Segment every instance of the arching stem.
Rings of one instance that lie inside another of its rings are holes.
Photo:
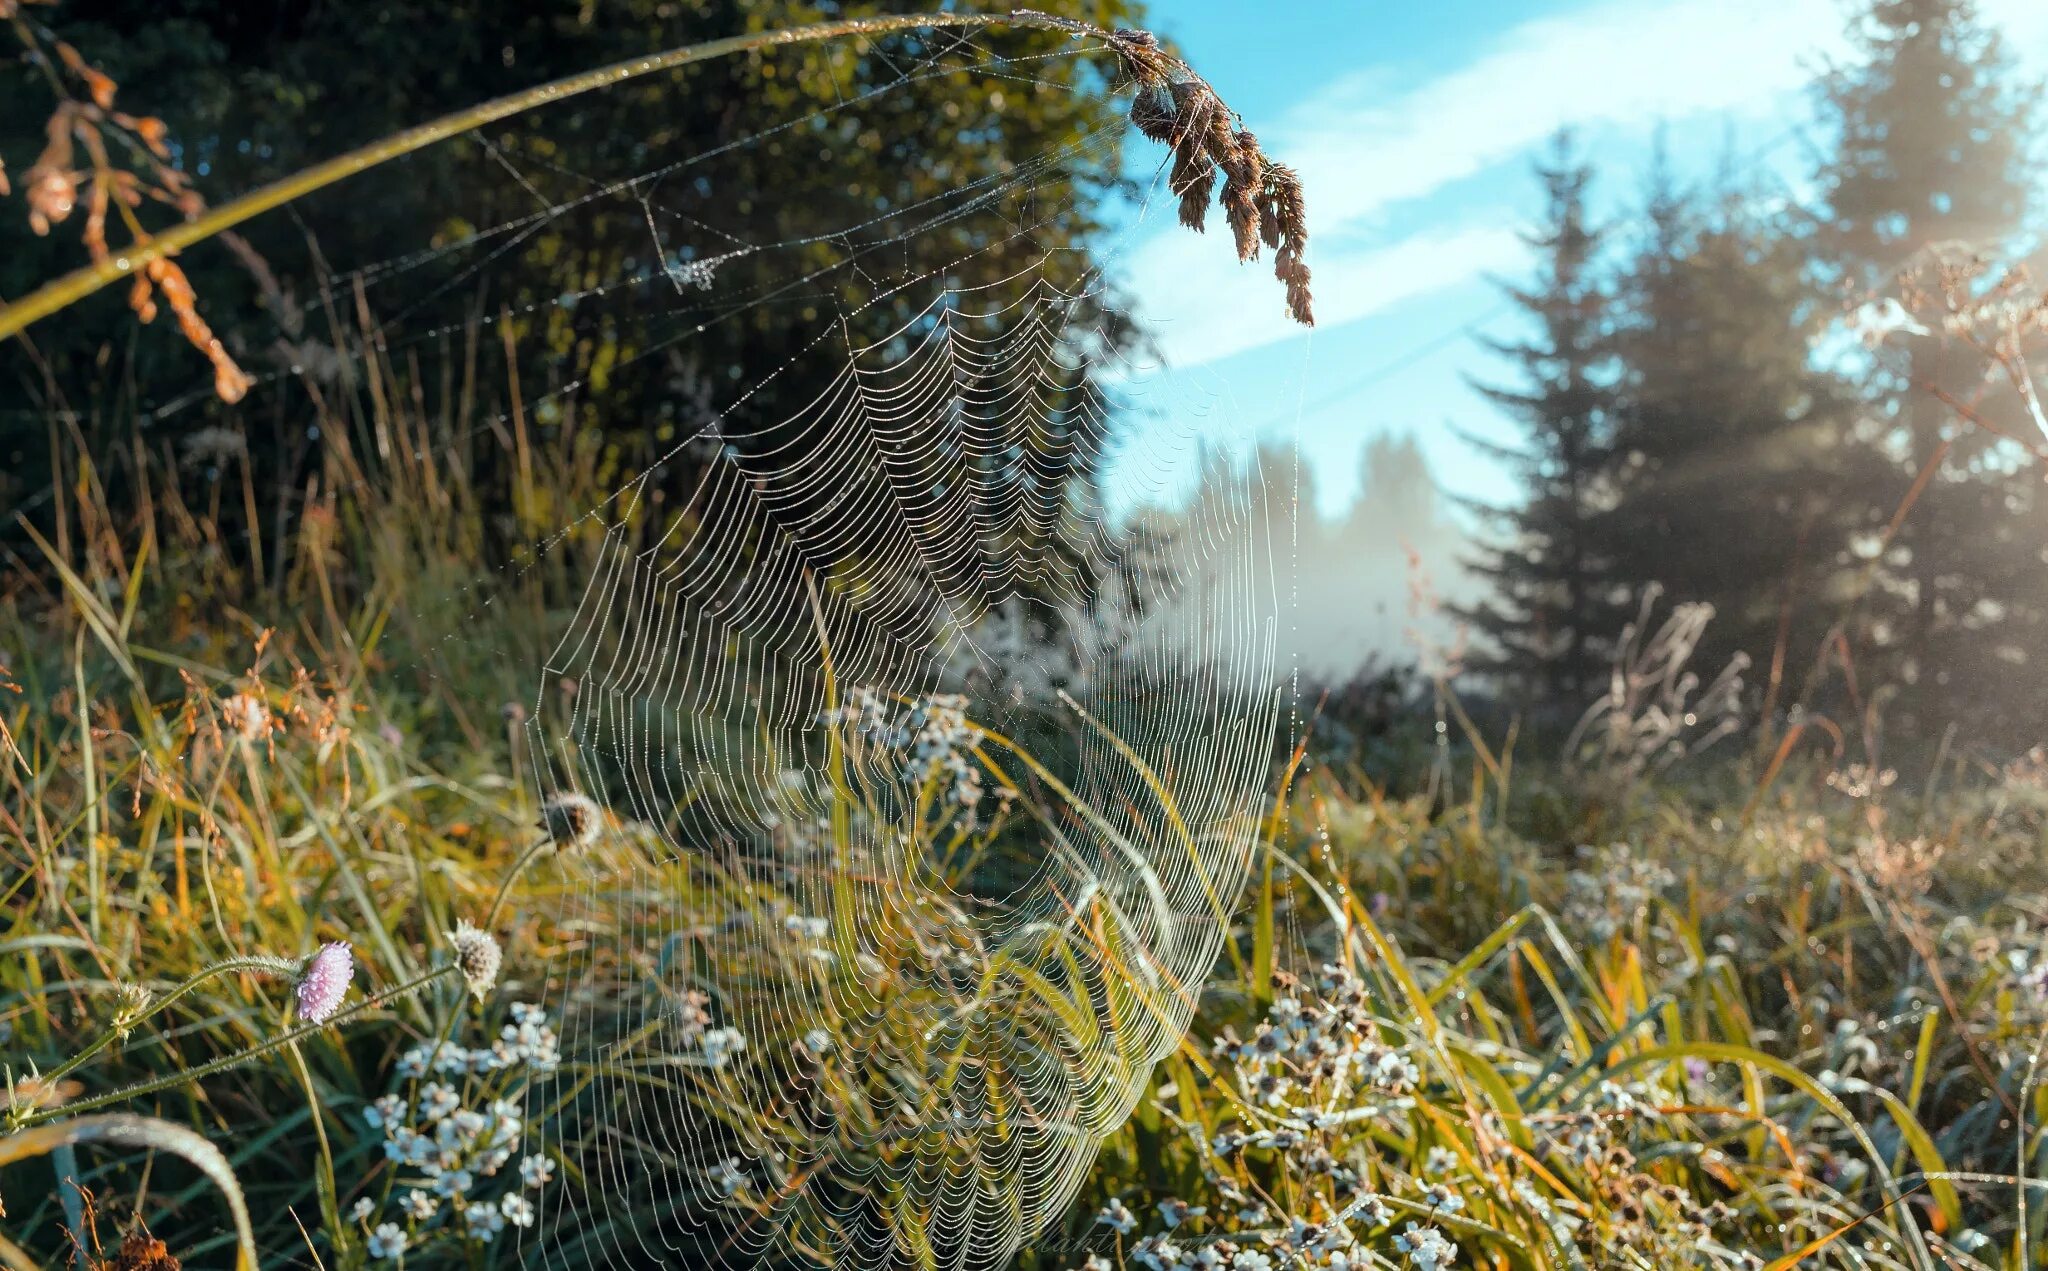
[[[1002,14],[936,13],[841,20],[711,40],[583,72],[462,109],[294,173],[43,286],[19,301],[0,308],[1,340],[160,259],[168,257],[276,207],[378,165],[497,120],[576,95],[686,65],[764,48],[889,34],[911,29],[978,28],[1003,25],[1063,29],[1077,35],[1109,36],[1109,32],[1072,20],[1025,9]]]
[[[373,994],[320,1023],[308,1023],[208,1063],[64,1104],[15,1116],[9,1129],[18,1129],[67,1118],[96,1109],[198,1081],[245,1062],[268,1055],[390,1001],[416,993],[435,981],[457,973],[456,965],[451,963],[430,970],[415,978]]]
[[[482,924],[483,930],[493,932],[497,930],[497,921],[515,884],[537,858],[555,845],[552,837],[543,837],[525,849],[509,869],[503,880]]]

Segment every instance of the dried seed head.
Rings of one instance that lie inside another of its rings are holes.
[[[147,1012],[154,999],[154,994],[142,986],[130,983],[122,983],[116,987],[114,1009],[109,1028],[124,1042],[134,1027]]]
[[[1145,88],[1162,88],[1166,86],[1174,61],[1167,55],[1156,37],[1148,31],[1130,28],[1118,28],[1109,35],[1108,42],[1117,55],[1123,73]]]
[[[1240,130],[1234,134],[1230,151],[1222,162],[1225,174],[1225,183],[1220,197],[1232,230],[1240,261],[1249,262],[1259,257],[1262,195],[1265,187],[1265,159],[1255,136],[1247,130]]]
[[[1131,123],[1142,134],[1171,148],[1168,186],[1179,202],[1179,219],[1185,227],[1202,232],[1220,169],[1224,182],[1220,196],[1241,262],[1257,259],[1262,245],[1275,251],[1275,275],[1285,285],[1289,315],[1304,325],[1313,325],[1309,272],[1304,256],[1307,234],[1304,198],[1299,178],[1292,170],[1268,159],[1251,131],[1233,128],[1231,112],[1210,88],[1144,32],[1117,31],[1108,38],[1124,72],[1137,86],[1130,110]]]
[[[216,393],[222,400],[231,404],[240,400],[254,382],[235,362],[198,312],[196,294],[181,268],[171,261],[160,258],[148,262],[137,276],[129,302],[142,322],[151,322],[156,312],[155,302],[151,297],[151,285],[160,291],[189,343],[206,355],[214,367]]]
[[[572,850],[588,846],[595,841],[602,827],[602,812],[595,801],[579,793],[563,792],[550,797],[543,805],[541,827],[546,831],[558,850]]]
[[[229,729],[245,740],[252,742],[266,739],[277,725],[267,704],[260,695],[247,692],[237,692],[223,701],[220,708],[222,719]]]
[[[1129,117],[1141,134],[1154,141],[1170,145],[1176,131],[1176,117],[1170,100],[1159,91],[1151,88],[1141,88],[1134,97]]]
[[[495,985],[502,963],[502,953],[497,940],[490,934],[464,920],[459,920],[457,926],[448,935],[455,952],[455,964],[472,994],[480,1000],[484,999]]]
[[[1287,165],[1271,164],[1269,170],[1269,194],[1277,231],[1275,274],[1286,286],[1288,308],[1291,316],[1304,325],[1313,325],[1310,273],[1303,258],[1307,237],[1305,198],[1299,176]]]
[[[182,1271],[181,1262],[170,1253],[166,1245],[144,1229],[138,1228],[125,1236],[114,1258],[109,1262],[100,1264],[110,1271]]]
[[[1172,84],[1176,123],[1171,140],[1174,158],[1168,186],[1180,201],[1180,223],[1200,233],[1205,227],[1206,215],[1221,158],[1228,154],[1233,142],[1226,109],[1206,85],[1191,79]]]
[[[323,1023],[339,1010],[352,980],[354,967],[351,947],[345,942],[333,942],[324,946],[309,959],[296,986],[297,1012],[300,1018],[314,1024]]]

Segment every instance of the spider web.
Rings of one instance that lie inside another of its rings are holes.
[[[1158,151],[1119,122],[980,178],[763,241],[710,206],[744,163],[803,144],[966,69],[1022,94],[1077,90],[1045,72],[1059,58],[1113,59],[1088,40],[1052,56],[1008,57],[997,35],[878,46],[895,76],[741,139],[613,174],[563,160],[546,113],[468,141],[533,197],[533,210],[466,228],[414,254],[347,267],[325,289],[330,300],[374,305],[402,277],[407,301],[381,318],[388,350],[516,323],[525,332],[601,328],[620,352],[609,366],[583,361],[520,407],[541,422],[565,420],[638,374],[663,384],[657,452],[534,554],[582,543],[581,597],[554,634],[522,727],[537,789],[560,807],[588,798],[601,810],[595,841],[549,857],[551,911],[528,915],[546,952],[543,1006],[559,1020],[563,1067],[528,1093],[528,1150],[559,1160],[571,1185],[546,1191],[521,1259],[545,1266],[1001,1266],[1064,1214],[1096,1155],[1184,1034],[1251,863],[1284,709],[1272,514],[1257,466],[1218,466],[1170,535],[1104,505],[1101,475],[1164,496],[1202,468],[1217,397],[1148,357],[1113,284],[1120,252],[1174,196]],[[511,279],[624,206],[645,234],[612,271],[481,314],[466,306],[478,281]],[[1078,162],[1113,166],[1126,149],[1145,156],[1130,213],[1086,251],[1035,248],[1040,229],[1091,212],[1058,177]],[[733,329],[768,332],[759,364],[704,365],[693,348]]]

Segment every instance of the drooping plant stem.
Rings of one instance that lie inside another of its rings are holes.
[[[15,1117],[13,1129],[49,1122],[201,1080],[251,1060],[261,1058],[386,1003],[416,993],[437,980],[458,974],[458,967],[451,963],[429,970],[411,980],[383,989],[340,1011],[323,1022],[304,1024],[244,1049],[189,1069]]]
[[[46,1073],[40,1074],[44,1080],[53,1082],[67,1075],[146,1019],[158,1013],[200,984],[217,976],[234,972],[251,971],[283,975],[296,975],[300,964],[293,960],[263,955],[251,955],[227,959],[211,965],[192,975],[164,994],[151,1000],[144,1008],[107,1029],[89,1045]]]
[[[116,281],[131,277],[151,262],[166,258],[276,207],[404,155],[503,118],[604,87],[695,63],[765,48],[884,35],[912,29],[977,28],[1005,25],[1063,29],[1077,35],[1108,37],[1111,33],[1078,21],[1028,10],[997,14],[943,12],[840,20],[706,41],[576,74],[462,109],[307,168],[233,200],[92,265],[81,268],[0,309],[0,340],[9,337]]]

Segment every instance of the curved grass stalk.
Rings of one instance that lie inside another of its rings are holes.
[[[381,1005],[417,993],[435,981],[458,973],[458,966],[452,962],[430,970],[417,977],[368,996],[319,1023],[307,1023],[229,1055],[162,1077],[149,1079],[66,1104],[36,1110],[18,1118],[17,1125],[20,1129],[56,1121],[67,1121],[76,1114],[190,1083],[277,1051]]]
[[[150,1117],[120,1113],[81,1118],[22,1130],[0,1140],[0,1166],[72,1145],[95,1143],[172,1152],[190,1162],[221,1190],[229,1206],[236,1231],[236,1271],[255,1271],[257,1264],[252,1228],[246,1202],[228,1160],[211,1142],[187,1127]]]
[[[984,28],[1004,25],[1059,29],[1078,35],[1109,37],[1110,33],[1088,24],[1030,10],[996,14],[940,12],[840,20],[705,41],[572,75],[459,110],[312,166],[235,199],[97,263],[77,270],[0,309],[0,340],[10,336],[123,278],[274,208],[402,156],[495,121],[591,91],[695,63],[766,48],[884,35],[907,30],[943,28]]]
[[[125,1017],[115,1026],[107,1029],[89,1045],[46,1073],[40,1074],[42,1080],[54,1082],[70,1073],[116,1040],[125,1036],[146,1019],[160,1012],[205,981],[230,972],[247,971],[278,975],[296,975],[300,968],[301,961],[262,955],[250,955],[227,959],[204,968],[186,979],[164,994],[152,999],[141,1009]]]

